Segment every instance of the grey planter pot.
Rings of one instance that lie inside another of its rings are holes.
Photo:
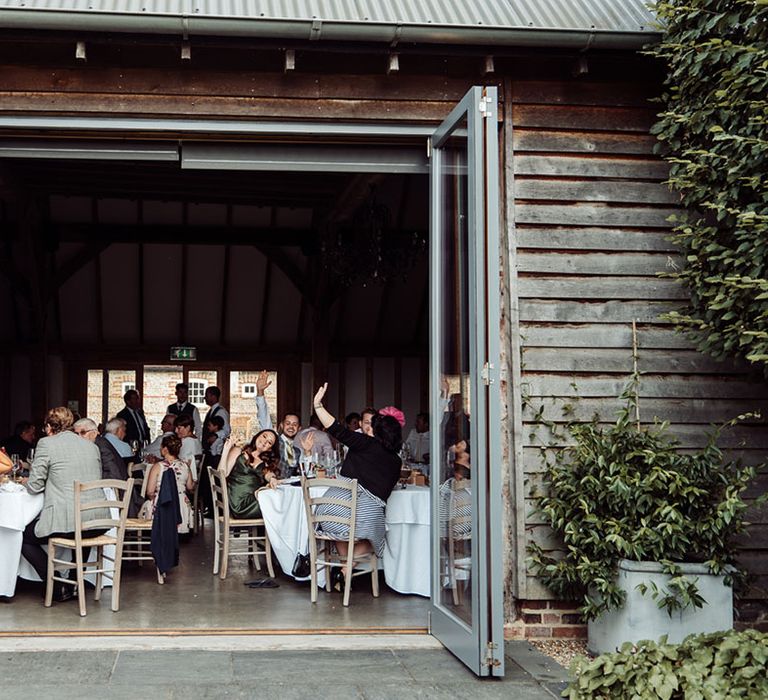
[[[627,592],[626,603],[621,609],[608,612],[588,623],[588,648],[591,653],[597,654],[615,651],[625,642],[638,642],[645,639],[656,640],[666,633],[669,643],[680,643],[688,634],[712,632],[733,629],[733,595],[731,587],[725,584],[723,575],[714,576],[704,564],[680,564],[683,574],[695,577],[700,594],[708,602],[701,608],[689,607],[670,616],[665,609],[659,609],[649,589],[644,596],[636,587],[642,583],[650,587],[651,581],[663,590],[669,577],[662,572],[662,565],[656,562],[641,562],[622,560],[618,568],[618,586]]]

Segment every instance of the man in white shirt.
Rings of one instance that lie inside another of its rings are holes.
[[[415,428],[411,430],[405,442],[411,457],[415,462],[422,463],[429,461],[430,442],[429,419],[429,414],[425,413],[420,413],[416,415]]]
[[[169,405],[167,409],[167,412],[176,416],[181,415],[190,415],[194,423],[194,434],[198,439],[202,439],[202,423],[199,411],[197,407],[188,401],[189,388],[187,383],[178,383],[175,389],[175,393],[177,397],[177,402]]]
[[[133,458],[133,453],[130,447],[124,440],[126,433],[126,422],[121,418],[115,417],[108,421],[105,427],[104,437],[114,446],[120,456],[124,458]]]
[[[288,478],[298,466],[301,450],[299,444],[295,442],[297,435],[301,429],[300,417],[294,413],[286,413],[278,427],[279,440],[278,444],[280,457],[279,465],[281,478]],[[261,430],[272,428],[272,423],[264,393],[266,389],[271,383],[266,370],[262,370],[258,375],[256,385],[257,391],[256,400],[257,416],[259,424]]]
[[[145,453],[159,459],[161,455],[160,452],[161,443],[163,438],[174,433],[174,426],[175,416],[172,414],[168,414],[162,419],[161,426],[162,434],[145,448]]]

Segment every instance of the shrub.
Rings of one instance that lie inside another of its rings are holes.
[[[624,644],[619,652],[604,654],[592,660],[582,657],[575,660],[571,666],[572,680],[562,695],[573,700],[635,699],[640,700],[724,700],[739,698],[746,700],[765,700],[768,696],[768,635],[752,630],[740,632],[731,631],[689,636],[679,645],[667,644],[665,636],[657,643],[642,640],[636,647],[630,643]]]
[[[529,545],[529,559],[534,572],[557,597],[583,601],[580,611],[587,620],[623,605],[625,596],[615,580],[619,559],[662,562],[672,578],[667,588],[652,593],[659,606],[669,611],[705,602],[698,594],[694,579],[681,575],[675,563],[685,562],[705,563],[713,574],[728,574],[727,582],[731,582],[731,570],[736,572],[734,537],[745,529],[744,514],[748,506],[741,496],[755,476],[757,469],[726,459],[716,443],[723,426],[711,433],[705,447],[693,453],[680,451],[665,422],[646,430],[631,420],[637,406],[637,376],[622,396],[628,401],[615,423],[604,429],[596,421],[566,427],[576,444],[559,450],[545,462],[544,485],[547,491],[537,508],[551,528],[562,538],[566,550],[562,558],[550,557],[536,544]]]

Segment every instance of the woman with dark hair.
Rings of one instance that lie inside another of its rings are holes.
[[[398,421],[390,415],[374,415],[371,422],[372,436],[350,431],[344,427],[321,405],[328,386],[326,382],[316,393],[313,403],[316,414],[329,434],[349,448],[341,469],[341,479],[358,479],[357,518],[356,516],[354,555],[358,556],[374,551],[380,558],[383,554],[386,530],[385,525],[385,512],[386,502],[400,477],[401,461],[399,454],[402,444],[402,430]],[[347,557],[349,532],[343,524],[326,521],[320,523],[319,527],[326,536],[334,537],[336,549],[341,557]],[[347,517],[350,509],[332,504],[320,504],[315,515]],[[349,499],[349,490],[330,488],[325,495],[331,498]],[[339,590],[343,590],[343,577],[351,573],[340,568],[334,570],[335,577],[334,586]]]
[[[193,510],[186,491],[193,489],[194,485],[189,465],[178,457],[183,443],[180,438],[173,433],[162,438],[160,450],[161,460],[157,462],[151,467],[147,480],[146,494],[149,500],[145,504],[143,516],[151,518],[154,514],[164,472],[169,469],[173,470],[176,481],[182,520],[178,527],[178,533],[188,533],[194,522]]]
[[[190,464],[192,459],[197,459],[202,456],[203,451],[201,442],[194,433],[194,420],[192,416],[187,414],[181,414],[174,419],[174,430],[176,434],[182,441],[182,446],[178,457]]]
[[[232,434],[225,440],[219,465],[219,469],[226,478],[231,516],[238,519],[254,519],[261,518],[260,506],[255,493],[265,486],[276,487],[278,482],[279,458],[274,449],[278,439],[277,433],[271,429],[265,429],[258,432],[242,450],[234,445]]]

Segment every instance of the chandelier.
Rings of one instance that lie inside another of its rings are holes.
[[[348,287],[360,281],[364,287],[370,284],[383,284],[395,279],[406,280],[411,269],[426,249],[426,236],[423,232],[399,230],[394,229],[391,224],[392,217],[389,207],[376,199],[375,188],[371,188],[370,195],[354,213],[350,220],[343,223],[330,225],[322,236],[321,247],[321,258],[323,266],[340,285]]]

